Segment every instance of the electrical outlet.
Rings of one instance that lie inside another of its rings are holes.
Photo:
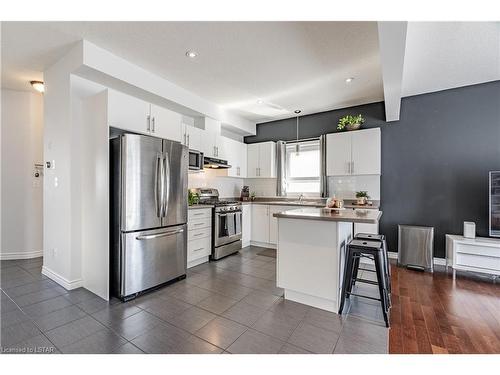
[[[57,257],[58,252],[57,248],[52,248],[52,257],[55,258]]]

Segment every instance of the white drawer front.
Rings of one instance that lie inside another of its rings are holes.
[[[500,258],[473,254],[457,252],[456,257],[456,264],[459,266],[472,267],[478,269],[489,270],[500,271]]]
[[[206,218],[195,219],[188,221],[188,230],[194,230],[206,228],[211,228],[212,222],[210,217]]]
[[[477,245],[471,244],[460,243],[456,245],[457,247],[457,253],[465,253],[469,254],[500,258],[500,248],[498,248],[487,246],[480,246],[480,244]]]
[[[196,240],[188,241],[187,252],[187,261],[190,262],[199,258],[204,257],[210,255],[211,251],[211,240],[210,236],[205,238],[197,239]]]
[[[198,240],[199,239],[209,237],[207,238],[211,238],[211,228],[205,228],[201,229],[193,230],[188,230],[188,241]]]
[[[206,209],[194,209],[188,210],[188,222],[190,221],[199,219],[204,218],[211,218],[212,210],[213,209],[208,208]]]

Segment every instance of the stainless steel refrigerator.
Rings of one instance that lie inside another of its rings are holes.
[[[112,294],[124,300],[133,298],[142,292],[178,278],[185,278],[187,258],[187,193],[188,149],[180,143],[154,137],[131,134],[123,134],[110,140],[110,194],[111,234],[110,238],[111,256],[111,286]]]

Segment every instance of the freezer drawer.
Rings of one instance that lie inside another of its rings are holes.
[[[183,225],[145,231],[128,233],[122,233],[122,244],[120,258],[120,284],[119,293],[121,298],[127,297],[177,278],[186,274],[187,244],[187,225]]]

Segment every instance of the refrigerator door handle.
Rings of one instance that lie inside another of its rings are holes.
[[[136,240],[146,240],[159,238],[169,236],[178,234],[184,232],[184,229],[178,229],[178,230],[161,233],[148,235],[140,235],[136,237]]]
[[[155,180],[155,189],[154,193],[156,206],[156,213],[158,217],[162,217],[162,195],[163,197],[162,189],[163,181],[162,183],[163,174],[162,169],[163,169],[162,165],[163,161],[160,154],[158,154],[156,159]]]
[[[169,198],[170,194],[170,162],[169,155],[167,152],[164,154],[163,177],[164,183],[163,190],[165,193],[165,198],[163,202],[163,217],[167,216]]]

